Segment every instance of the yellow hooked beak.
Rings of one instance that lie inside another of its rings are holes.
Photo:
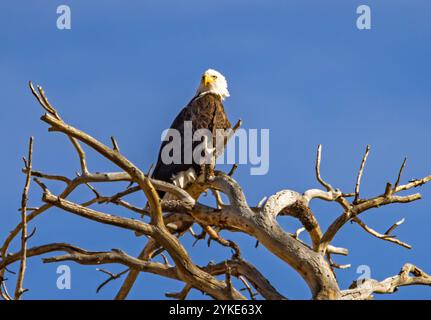
[[[213,77],[209,75],[205,74],[204,74],[202,78],[202,84],[203,82],[204,86],[208,86],[208,85],[213,83],[214,81]]]

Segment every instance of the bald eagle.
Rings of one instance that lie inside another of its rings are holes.
[[[191,127],[193,134],[196,130],[203,129],[208,129],[211,133],[218,129],[229,129],[231,125],[225,112],[222,102],[225,98],[229,97],[229,92],[227,86],[227,82],[224,76],[216,70],[209,69],[202,75],[201,80],[195,95],[187,105],[181,111],[177,116],[171,125],[170,129],[174,129],[178,131],[181,137],[182,145],[189,142],[193,150],[202,142],[196,141],[184,141],[188,139],[185,135],[185,126],[186,122],[191,123]],[[181,148],[181,162],[165,164],[162,160],[162,149],[171,141],[165,140],[161,145],[156,166],[152,174],[152,178],[172,183],[184,189],[199,176],[201,169],[201,165],[193,157],[191,163],[186,163],[185,159],[184,148]],[[159,191],[159,195],[162,199],[164,193]]]

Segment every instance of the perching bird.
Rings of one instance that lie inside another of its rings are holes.
[[[196,162],[193,157],[192,163],[186,163],[184,152],[183,144],[189,142],[193,150],[202,142],[184,141],[189,137],[185,137],[185,121],[192,121],[192,133],[199,129],[207,129],[213,133],[217,129],[229,129],[231,125],[225,112],[222,102],[225,98],[229,97],[229,92],[227,86],[227,82],[224,76],[216,70],[208,69],[202,76],[201,80],[196,93],[192,100],[182,110],[177,116],[173,122],[170,128],[178,130],[181,137],[181,163],[175,163],[165,164],[162,160],[162,150],[171,141],[163,141],[159,153],[157,163],[152,175],[152,178],[172,183],[184,189],[199,176],[201,169],[201,164]],[[164,193],[159,191],[159,195],[162,199]],[[214,147],[216,142],[213,142]]]

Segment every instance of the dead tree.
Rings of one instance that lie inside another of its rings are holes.
[[[185,299],[191,289],[199,290],[215,299],[255,299],[257,294],[266,299],[285,299],[257,268],[242,258],[240,249],[236,243],[221,236],[220,230],[245,233],[253,237],[268,250],[295,270],[308,285],[313,299],[371,299],[374,293],[393,293],[399,286],[416,285],[431,285],[431,276],[412,264],[405,264],[399,274],[380,281],[372,279],[354,282],[348,289],[341,289],[334,274],[334,268],[346,268],[333,261],[333,255],[348,255],[348,249],[331,245],[332,241],[342,227],[349,221],[355,222],[366,232],[377,238],[410,249],[409,245],[397,239],[392,233],[403,221],[396,222],[384,233],[379,233],[368,226],[360,219],[360,215],[367,210],[394,203],[408,203],[422,198],[419,193],[400,195],[401,191],[407,191],[431,181],[431,176],[401,184],[404,161],[393,184],[388,182],[381,194],[368,199],[360,198],[361,177],[370,150],[368,146],[359,168],[354,192],[346,193],[336,189],[323,179],[320,172],[321,146],[317,149],[315,172],[317,180],[324,189],[311,189],[302,193],[290,190],[282,190],[262,201],[256,206],[250,206],[239,184],[232,177],[235,168],[228,174],[218,171],[210,178],[201,177],[188,189],[184,190],[168,183],[152,179],[122,154],[115,139],[111,138],[113,146],[109,147],[86,133],[66,123],[50,103],[41,87],[34,88],[30,82],[30,89],[46,113],[40,119],[49,125],[49,131],[62,133],[70,140],[79,157],[81,172],[74,178],[34,170],[32,166],[33,139],[30,143],[29,154],[22,172],[27,176],[21,204],[21,222],[7,236],[1,248],[0,273],[0,292],[3,299],[19,299],[26,290],[23,286],[27,258],[58,252],[62,254],[42,259],[46,263],[72,261],[85,265],[100,265],[110,263],[123,265],[128,268],[118,275],[99,268],[110,277],[97,289],[99,290],[110,281],[117,279],[127,272],[126,278],[115,299],[125,299],[140,271],[184,282],[183,291],[176,293],[166,293],[167,297]],[[138,257],[134,257],[119,249],[91,252],[67,243],[52,243],[34,247],[28,247],[27,223],[34,220],[52,207],[56,207],[82,218],[128,230],[138,235],[145,235],[148,240]],[[185,232],[190,232],[198,239],[206,238],[232,250],[233,254],[230,259],[201,266],[196,265],[180,241]],[[314,199],[337,202],[341,208],[341,213],[324,232],[320,229],[318,220],[308,204]],[[86,145],[120,168],[118,172],[93,173],[88,170],[86,156],[81,144]],[[148,223],[141,219],[131,219],[106,213],[89,207],[104,203],[121,206],[142,216],[151,217]],[[123,191],[107,196],[101,195],[93,185],[103,183],[114,183],[128,181],[131,185]],[[31,178],[42,190],[42,205],[36,208],[28,207],[27,196]],[[81,204],[71,202],[68,198],[79,185],[86,185],[93,191],[94,197]],[[9,264],[20,263],[15,291],[12,297],[8,292],[5,277]],[[276,220],[281,216],[290,216],[298,219],[304,225],[294,234],[287,233]],[[148,206],[141,208],[125,200],[129,194],[143,192],[148,200]],[[201,193],[208,190],[212,191],[217,201],[217,207],[212,207],[196,201]],[[48,183],[52,180],[64,183],[64,189],[58,196],[49,190]],[[8,254],[9,245],[21,234],[21,251]],[[160,200],[156,189],[172,194],[176,200]],[[307,243],[299,239],[301,231],[308,231],[312,243]],[[246,288],[239,290],[233,285],[232,277],[238,278]],[[195,234],[192,230],[194,224],[203,229],[200,235]],[[164,263],[154,261],[156,255],[163,255]],[[220,193],[225,194],[230,202],[223,203]],[[174,264],[170,264],[164,252],[168,254]],[[218,275],[225,275],[225,281],[218,279]]]

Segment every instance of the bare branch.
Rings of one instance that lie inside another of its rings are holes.
[[[68,178],[64,176],[58,175],[54,175],[43,173],[39,171],[36,171],[32,170],[31,172],[31,176],[33,177],[42,178],[48,180],[62,181],[63,182],[67,184],[70,184],[71,182],[72,181]],[[27,171],[25,167],[22,171],[23,171],[23,173],[27,174]]]
[[[233,258],[239,258],[240,256],[240,249],[238,245],[234,242],[230,240],[227,240],[221,237],[212,227],[208,226],[203,226],[203,230],[209,235],[210,239],[212,239],[224,246],[232,248],[234,252]]]
[[[247,290],[250,296],[250,297],[252,300],[256,300],[255,297],[257,294],[253,292],[250,286],[247,281],[243,276],[240,276],[238,277],[244,285],[246,287],[243,289]]]
[[[1,291],[0,289],[1,295],[1,297],[5,300],[12,300],[12,298],[8,292],[7,288],[5,284],[5,283],[7,279],[2,276],[0,278],[0,285]]]
[[[392,192],[394,193],[399,193],[397,192],[408,190],[422,185],[430,181],[431,179],[431,175],[429,175],[421,179],[415,179],[411,181],[407,184],[399,186]]]
[[[29,81],[29,86],[31,90],[32,93],[38,101],[41,106],[45,109],[45,111],[53,115],[56,115],[58,119],[58,116],[55,111],[50,105],[45,103],[44,99],[37,93],[31,81]],[[40,87],[37,88],[39,89],[37,90],[42,91],[42,88]]]
[[[181,300],[185,300],[188,294],[192,288],[189,284],[186,284],[182,290],[180,292],[176,293],[166,293],[165,296],[167,297],[176,299]]]
[[[365,153],[362,159],[356,182],[355,189],[355,197],[353,201],[353,203],[355,203],[357,202],[359,198],[360,186],[362,176],[366,161],[370,150],[370,146],[368,145],[367,145]]]
[[[21,222],[23,226],[21,236],[21,253],[22,251],[21,262],[18,277],[15,289],[14,299],[19,300],[25,291],[23,288],[24,277],[26,268],[26,262],[27,258],[26,254],[27,250],[27,242],[28,238],[27,231],[27,211],[28,193],[30,188],[31,178],[32,165],[33,151],[33,137],[30,137],[28,151],[28,157],[26,161],[26,177],[24,189],[22,194],[21,207]]]
[[[258,202],[257,206],[258,208],[262,207],[267,199],[267,196],[265,196]]]
[[[226,284],[228,293],[232,298],[234,290],[234,289],[231,278],[231,270],[227,263],[226,264],[225,280]]]
[[[109,276],[110,277],[100,284],[96,290],[96,293],[99,293],[100,290],[110,282],[114,280],[118,279],[124,274],[130,270],[128,269],[116,274],[114,274],[106,270],[97,268],[99,269],[95,269],[97,270],[109,275]]]
[[[233,176],[233,175],[237,169],[238,168],[238,164],[236,162],[232,167],[228,174],[229,176]]]
[[[379,282],[373,279],[364,279],[353,283],[348,290],[342,291],[342,299],[349,300],[356,300],[371,299],[373,293],[386,294],[395,292],[399,286],[424,285],[431,286],[431,276],[412,264],[405,264],[398,275],[391,277]]]
[[[87,208],[53,195],[47,190],[44,194],[43,201],[69,212],[80,216],[88,219],[107,224],[143,233],[149,236],[153,235],[154,231],[152,226],[140,221],[124,218],[103,213],[102,212]]]
[[[341,191],[337,190],[333,190],[329,191],[326,192],[318,189],[309,189],[311,190],[307,190],[303,195],[303,199],[304,198],[307,204],[313,199],[318,198],[327,201],[334,201],[338,199],[342,195]]]
[[[82,173],[84,175],[88,174],[88,170],[85,153],[83,149],[77,140],[69,136],[69,139],[74,147],[78,155],[80,161]]]
[[[361,220],[357,217],[353,217],[352,220],[362,227],[365,231],[378,238],[382,240],[388,241],[399,245],[408,249],[409,249],[413,248],[411,246],[399,240],[388,234],[382,234],[376,231],[369,227]]]
[[[333,190],[333,187],[328,183],[321,178],[320,168],[321,160],[321,155],[322,145],[319,144],[317,150],[316,163],[315,167],[316,177],[320,184],[325,187],[327,191],[329,191]]]
[[[120,152],[120,150],[117,142],[115,138],[116,137],[111,136],[111,140],[113,145],[113,150],[119,152]]]
[[[216,201],[217,205],[218,208],[222,208],[224,205],[224,204],[219,191],[215,190],[211,190]]]
[[[38,92],[34,89],[32,82],[30,80],[29,86],[33,94],[36,98],[41,106],[51,115],[55,117],[56,119],[61,120],[61,119],[55,108],[50,104],[46,96],[44,91],[41,86],[37,86]],[[80,159],[81,167],[83,174],[89,173],[88,172],[85,153],[79,143],[72,137],[68,136],[69,139],[76,150]]]
[[[394,223],[385,233],[385,235],[391,235],[389,234],[399,226],[405,222],[405,218],[402,218],[402,219]]]
[[[358,197],[356,203],[355,200],[351,206],[340,202],[345,200],[342,196],[340,197],[341,201],[336,200],[342,204],[344,209],[343,213],[330,225],[322,237],[319,247],[319,251],[323,253],[325,252],[329,244],[344,224],[365,211],[385,205],[396,203],[406,203],[418,200],[422,197],[419,193],[403,196],[394,195],[398,192],[410,189],[424,184],[431,180],[431,176],[428,176],[422,179],[413,181],[408,184],[392,188],[390,183],[387,184],[383,194],[370,199],[360,200]],[[396,243],[409,249],[410,246],[404,243],[386,235],[382,235],[363,224],[359,223],[366,231],[378,237],[388,241]],[[399,173],[399,177],[401,177],[402,171],[405,164],[404,161]],[[366,158],[367,150],[362,162],[364,165]],[[398,178],[396,182],[400,182]],[[360,168],[363,168],[362,163]]]
[[[127,276],[120,289],[115,297],[115,300],[124,300],[127,296],[136,280],[139,274],[139,270],[135,269],[130,271]],[[148,244],[146,245],[137,258],[140,261],[145,261],[150,259],[152,246],[155,244],[155,240],[150,240]]]
[[[302,232],[306,230],[305,227],[300,227],[302,228],[298,228],[295,233],[294,236],[295,239],[299,239],[299,236]]]
[[[243,276],[255,289],[258,293],[262,295],[265,299],[274,300],[285,300],[286,298],[278,292],[262,274],[252,265],[248,262],[242,259],[232,259],[234,260],[229,260],[215,264],[210,264],[203,268],[208,272],[214,275],[219,275],[227,273],[227,265],[230,269],[231,275],[238,277]]]
[[[396,182],[395,181],[394,188],[392,189],[396,190],[400,182],[402,174],[406,164],[407,158],[408,157],[405,157],[399,171]]]

